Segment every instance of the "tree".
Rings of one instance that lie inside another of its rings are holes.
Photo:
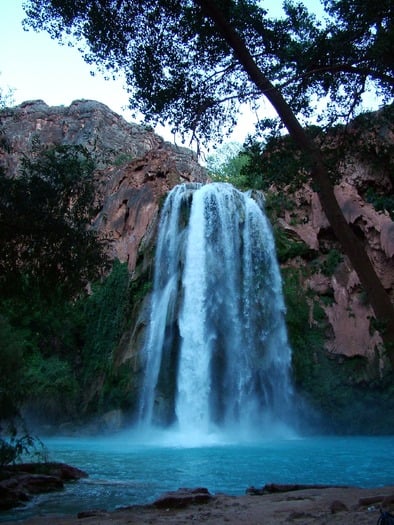
[[[250,181],[248,177],[243,176],[243,171],[248,165],[250,160],[249,156],[245,154],[242,145],[239,143],[232,142],[223,145],[217,149],[215,155],[209,155],[206,160],[206,166],[209,177],[214,181],[228,182],[240,189],[251,189]]]
[[[9,87],[4,87],[0,86],[0,110],[2,110],[13,105],[14,105],[14,89],[13,89]]]
[[[19,404],[23,396],[23,386],[21,383],[23,366],[23,353],[24,345],[23,334],[16,332],[5,317],[0,314],[0,372],[2,379],[0,387],[0,421],[13,420],[18,414]],[[1,424],[0,426],[0,436],[1,434]]]
[[[15,178],[8,177],[4,171],[0,171],[0,290],[4,298],[18,292],[31,297],[35,288],[48,301],[61,291],[66,298],[80,293],[87,281],[97,278],[104,262],[103,249],[93,229],[88,227],[95,214],[93,179],[94,164],[88,152],[81,146],[58,146],[51,149],[37,149],[31,157],[23,158],[21,173]]]
[[[87,61],[114,72],[124,71],[131,96],[131,102],[151,121],[168,121],[181,133],[191,130],[193,135],[212,140],[221,136],[223,126],[231,127],[235,122],[239,103],[257,103],[263,94],[275,109],[282,123],[300,148],[308,157],[309,166],[321,203],[334,232],[355,269],[368,296],[376,316],[384,325],[382,336],[394,367],[394,308],[360,241],[347,223],[337,202],[323,156],[313,140],[306,134],[302,126],[312,114],[316,102],[327,96],[327,112],[320,111],[329,124],[354,114],[368,88],[380,93],[385,100],[392,98],[394,87],[393,64],[391,54],[393,39],[393,6],[390,0],[371,6],[369,0],[324,0],[328,19],[322,24],[300,4],[284,1],[285,18],[269,18],[258,0],[175,0],[169,1],[83,0],[73,3],[63,0],[29,0],[26,4],[27,24],[35,29],[46,29],[55,39],[74,38],[77,42],[85,41],[86,46],[81,48]]]

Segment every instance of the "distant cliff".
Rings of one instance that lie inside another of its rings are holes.
[[[131,274],[135,271],[138,257],[142,256],[153,243],[160,201],[172,187],[181,182],[206,180],[206,173],[191,150],[171,144],[143,126],[127,122],[103,104],[87,100],[74,101],[69,107],[50,107],[37,99],[3,111],[1,116],[2,136],[7,142],[9,152],[0,152],[0,161],[9,176],[17,173],[21,155],[29,153],[35,144],[50,145],[82,145],[90,151],[97,163],[96,186],[100,210],[93,224],[107,241],[110,256],[128,264]],[[373,361],[376,357],[376,349],[381,343],[379,335],[371,326],[372,310],[365,301],[356,275],[346,259],[341,259],[330,272],[322,271],[327,263],[327,254],[338,248],[316,193],[307,180],[294,191],[294,183],[280,188],[292,206],[282,206],[279,213],[275,213],[278,227],[310,249],[306,260],[299,256],[287,259],[281,266],[305,266],[313,251],[320,265],[304,277],[303,288],[318,297],[329,321],[325,347],[331,355],[363,356]],[[390,152],[394,146],[394,127],[386,110],[354,122],[347,130],[347,137],[353,139],[341,151],[336,134],[322,138],[324,151],[337,151],[336,165],[337,177],[335,192],[345,216],[363,240],[367,251],[387,291],[394,297],[394,223],[388,209],[378,209],[371,200],[371,195],[393,195],[393,182]],[[266,194],[276,195],[277,187],[274,183]]]

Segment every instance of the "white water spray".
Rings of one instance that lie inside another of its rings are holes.
[[[166,199],[161,218],[157,250],[149,332],[143,353],[145,372],[140,405],[140,423],[147,425],[176,426],[182,434],[198,433],[207,435],[213,431],[262,432],[269,426],[288,423],[292,410],[293,395],[290,377],[291,356],[284,320],[285,309],[280,275],[271,228],[259,204],[248,194],[241,193],[230,185],[214,183],[206,185],[186,184],[175,187]]]

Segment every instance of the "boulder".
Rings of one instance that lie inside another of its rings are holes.
[[[79,469],[63,463],[25,463],[3,467],[0,471],[0,510],[8,510],[15,507],[23,505],[34,495],[60,490],[64,488],[64,482],[81,479],[88,476],[85,472]]]
[[[181,488],[177,490],[165,493],[154,502],[153,506],[157,508],[182,508],[194,504],[199,504],[208,503],[213,497],[206,488]]]

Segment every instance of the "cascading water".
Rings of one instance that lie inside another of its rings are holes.
[[[146,425],[177,426],[182,433],[209,433],[215,430],[262,430],[269,425],[288,422],[293,398],[290,376],[291,355],[284,320],[285,309],[280,275],[271,228],[262,208],[249,194],[241,193],[227,183],[179,185],[172,190],[164,205],[159,230],[149,331],[143,353],[145,372],[140,405],[140,423]]]

